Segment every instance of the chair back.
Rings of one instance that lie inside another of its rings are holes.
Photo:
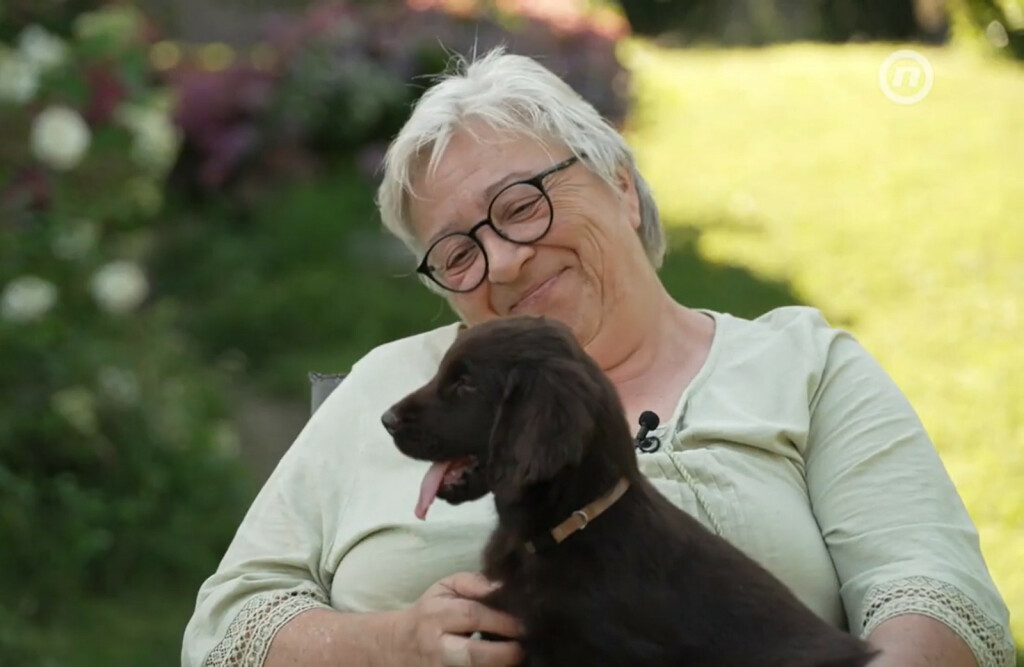
[[[322,403],[341,382],[347,375],[347,373],[329,373],[309,372],[308,377],[310,382],[311,396],[311,407],[310,414],[315,413]]]

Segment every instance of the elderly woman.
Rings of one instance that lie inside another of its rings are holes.
[[[530,59],[498,50],[446,77],[424,95],[389,149],[378,199],[384,224],[422,258],[419,271],[429,286],[444,296],[463,322],[383,345],[366,355],[308,423],[254,502],[217,572],[204,583],[184,638],[184,665],[511,665],[522,657],[517,643],[477,640],[477,630],[517,637],[518,622],[473,600],[495,585],[479,576],[480,554],[496,518],[488,498],[457,506],[439,504],[423,522],[413,515],[426,464],[402,457],[380,423],[383,411],[431,377],[460,327],[515,314],[545,315],[566,322],[617,388],[631,424],[647,409],[662,416],[658,451],[638,453],[641,469],[668,498],[767,567],[820,616],[883,649],[877,666],[1004,666],[1014,662],[1007,612],[980,553],[977,531],[911,406],[885,372],[849,334],[830,327],[813,308],[781,308],[752,320],[678,304],[657,278],[665,247],[656,205],[622,137],[560,79]]]

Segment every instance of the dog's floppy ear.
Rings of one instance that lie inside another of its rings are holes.
[[[596,384],[581,363],[570,359],[556,359],[513,369],[507,376],[502,402],[499,406],[490,437],[490,465],[491,486],[496,496],[512,500],[518,499],[524,487],[552,478],[565,467],[579,464],[583,458],[585,443],[592,437],[595,426],[594,416],[591,412],[597,402]]]

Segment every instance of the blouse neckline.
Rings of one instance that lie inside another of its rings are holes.
[[[717,362],[724,339],[723,328],[726,318],[724,314],[711,310],[699,308],[694,308],[695,311],[705,314],[712,318],[715,325],[707,356],[696,374],[687,385],[681,394],[671,415],[667,420],[663,420],[657,428],[650,433],[664,441],[666,437],[673,435],[677,429],[677,425],[685,412],[686,406],[693,395],[700,390],[712,373]]]

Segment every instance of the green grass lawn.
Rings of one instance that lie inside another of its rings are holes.
[[[980,531],[983,551],[1012,614],[1016,637],[1024,636],[1024,496],[1024,218],[1024,67],[984,61],[951,50],[913,47],[927,57],[936,73],[931,94],[914,106],[897,105],[882,96],[877,79],[880,63],[898,46],[874,45],[842,46],[796,45],[759,50],[670,51],[631,41],[620,52],[633,72],[638,103],[627,132],[671,229],[686,230],[703,262],[742,266],[762,279],[784,284],[799,301],[821,308],[833,323],[848,327],[885,366],[916,406]],[[719,305],[713,295],[688,294],[692,305]]]

